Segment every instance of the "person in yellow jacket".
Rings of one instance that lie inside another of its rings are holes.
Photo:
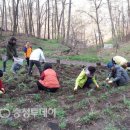
[[[26,58],[27,64],[29,67],[29,59],[32,52],[32,47],[30,43],[28,42],[27,42],[23,49],[24,53],[24,57]]]
[[[77,91],[79,87],[80,88],[85,88],[90,86],[90,84],[94,83],[95,84],[97,88],[99,88],[99,84],[98,86],[96,79],[95,78],[94,72],[95,74],[96,68],[92,66],[88,66],[90,67],[83,69],[77,78],[75,84],[74,91]]]
[[[114,56],[112,59],[112,63],[115,64],[119,65],[123,67],[125,69],[129,67],[130,67],[130,62],[127,61],[124,57],[120,56]]]

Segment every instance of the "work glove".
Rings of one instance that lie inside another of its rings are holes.
[[[106,78],[106,81],[109,81],[109,78]]]
[[[78,89],[78,86],[75,86],[74,89],[75,93]]]
[[[110,80],[109,79],[108,84],[112,84],[113,82],[114,81]]]
[[[99,88],[99,85],[96,85],[97,88]]]

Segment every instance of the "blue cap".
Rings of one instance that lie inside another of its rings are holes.
[[[107,67],[111,69],[114,65],[112,62],[113,61],[111,61],[107,63]]]

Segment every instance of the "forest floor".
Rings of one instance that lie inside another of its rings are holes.
[[[44,48],[45,57],[48,57],[46,61],[52,63],[55,70],[58,74],[61,86],[60,90],[54,94],[45,92],[45,93],[37,91],[37,85],[36,83],[39,78],[39,74],[35,68],[31,77],[28,76],[25,67],[24,67],[15,75],[9,71],[2,78],[7,93],[0,98],[0,130],[130,130],[130,84],[126,86],[122,86],[117,88],[109,86],[104,81],[108,74],[108,69],[103,66],[97,66],[96,77],[98,82],[100,86],[100,89],[95,89],[94,87],[87,89],[82,89],[75,93],[73,91],[75,80],[78,75],[84,66],[92,65],[96,66],[96,62],[103,61],[104,58],[107,62],[115,54],[113,50],[104,50],[100,52],[99,57],[93,52],[93,48],[89,49],[86,49],[86,53],[79,55],[74,55],[70,56],[62,55],[61,57],[61,52],[67,49],[64,45],[59,45],[56,41],[52,40],[40,39],[30,37],[26,37],[22,34],[17,36],[18,42],[18,51],[20,56],[23,56],[22,47],[25,45],[26,41],[30,41],[32,44],[34,49],[40,46]],[[124,44],[124,46],[118,50],[118,55],[125,56],[130,60],[130,49],[129,44]],[[3,50],[9,39],[9,35],[5,35],[0,41],[0,54],[3,54]],[[60,59],[61,64],[56,64],[56,59]],[[9,61],[7,66],[9,70],[12,63]],[[0,67],[2,67],[2,63],[0,60]],[[71,60],[78,60],[80,61],[70,61]]]
[[[99,66],[97,67],[96,76],[97,80],[100,85],[100,89],[95,89],[94,86],[92,88],[80,90],[76,93],[73,92],[74,84],[76,78],[84,66],[74,65],[65,65],[61,64],[59,65],[54,63],[53,66],[58,74],[61,86],[62,86],[57,93],[47,93],[37,92],[37,87],[36,82],[40,75],[36,73],[36,69],[35,69],[31,78],[26,73],[26,69],[22,68],[16,76],[11,73],[6,73],[3,78],[3,81],[5,85],[6,90],[6,94],[1,97],[0,101],[0,105],[1,111],[0,116],[3,118],[0,118],[0,130],[130,130],[130,85],[126,86],[122,86],[117,88],[108,86],[104,81],[107,76],[108,72],[107,68]]]

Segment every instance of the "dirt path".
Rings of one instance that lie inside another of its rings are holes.
[[[91,65],[96,66],[96,63],[93,63],[81,61],[76,61],[68,60],[62,59],[64,60],[60,60],[61,65],[62,64],[69,65],[79,65],[90,66]],[[57,62],[57,59],[55,58],[46,58],[46,62],[55,63]],[[103,65],[105,65],[104,63]]]

